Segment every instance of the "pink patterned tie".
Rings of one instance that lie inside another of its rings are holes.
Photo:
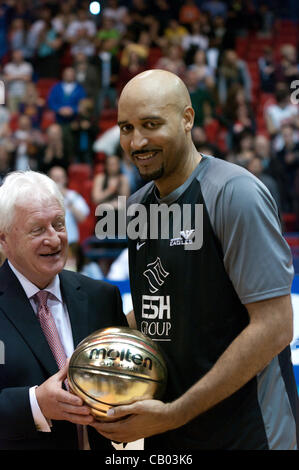
[[[55,322],[51,312],[48,307],[47,302],[49,296],[49,292],[42,290],[35,294],[38,302],[38,311],[37,315],[40,322],[41,327],[50,347],[59,369],[61,369],[65,364],[67,358],[57,330]]]
[[[67,358],[57,330],[55,322],[51,312],[48,307],[47,302],[49,296],[49,292],[41,290],[35,294],[35,296],[38,302],[38,311],[37,315],[41,325],[41,327],[47,340],[54,357],[60,370],[65,364]],[[84,449],[83,434],[83,428],[81,425],[77,425],[79,449]],[[64,382],[67,390],[69,390],[69,384],[66,378]]]

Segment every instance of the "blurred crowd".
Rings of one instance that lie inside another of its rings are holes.
[[[188,88],[195,111],[194,142],[200,152],[233,162],[246,168],[264,182],[277,202],[285,230],[299,231],[299,90],[298,29],[298,22],[281,18],[276,2],[241,0],[133,0],[129,1],[111,0],[102,1],[100,15],[91,15],[88,1],[59,0],[9,0],[0,2],[0,77],[5,86],[5,104],[0,106],[0,183],[9,171],[29,168],[46,173],[57,181],[64,193],[69,216],[71,244],[74,248],[73,257],[77,261],[87,238],[95,234],[95,206],[101,203],[116,204],[118,196],[128,196],[143,184],[135,168],[119,146],[119,132],[117,126],[117,100],[124,85],[137,74],[151,68],[167,69],[180,76]]]

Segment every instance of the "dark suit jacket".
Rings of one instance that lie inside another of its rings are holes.
[[[40,432],[36,430],[31,411],[29,396],[29,387],[39,385],[58,371],[57,365],[42,331],[37,318],[21,285],[6,261],[0,269],[0,340],[4,343],[5,351],[5,364],[0,366],[0,449],[78,449],[76,425],[66,421],[52,421],[53,425],[51,433]],[[83,339],[88,335],[98,329],[113,326],[127,326],[127,322],[122,310],[122,304],[119,291],[116,287],[104,282],[93,280],[85,276],[69,271],[64,270],[59,274],[61,283],[62,296],[67,306],[70,318],[75,347]],[[110,442],[98,434],[92,427],[88,427],[89,439],[91,448],[100,450],[107,449],[113,450]]]

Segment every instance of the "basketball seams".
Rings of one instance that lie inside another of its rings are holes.
[[[92,372],[97,375],[103,374],[104,375],[109,375],[120,376],[125,377],[129,379],[139,379],[142,381],[146,382],[148,381],[153,382],[158,384],[162,384],[163,380],[154,379],[147,376],[143,376],[131,374],[129,375],[119,370],[98,370],[91,367],[84,366],[78,365],[79,366],[73,365],[75,366],[70,366],[70,369],[75,369],[86,370]]]

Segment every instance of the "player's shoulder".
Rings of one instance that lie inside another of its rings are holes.
[[[246,169],[234,163],[210,156],[203,155],[204,171],[198,173],[197,179],[198,179],[203,187],[210,188],[216,194],[222,193],[226,190],[235,191],[245,194],[247,191],[251,192],[253,188],[258,188],[262,190],[266,189],[265,185],[256,177]]]
[[[202,160],[204,164],[205,170],[205,178],[208,177],[213,179],[217,183],[224,185],[229,181],[237,177],[245,176],[251,179],[255,177],[246,169],[241,166],[226,160],[225,160],[208,155],[202,155]],[[198,177],[201,175],[198,173]]]

